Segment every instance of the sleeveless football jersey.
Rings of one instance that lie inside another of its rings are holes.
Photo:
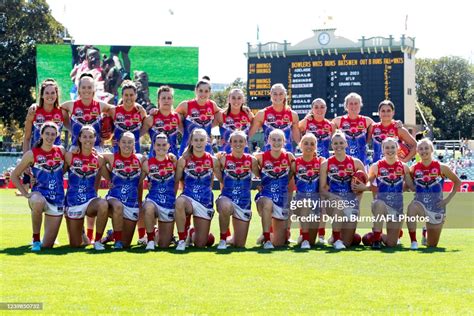
[[[73,147],[78,145],[77,141],[79,133],[81,129],[84,125],[91,125],[95,129],[97,137],[94,146],[100,146],[101,141],[100,137],[101,133],[101,121],[102,123],[100,104],[94,99],[89,106],[85,106],[82,102],[82,100],[78,100],[74,102],[73,109],[71,117],[72,141]]]
[[[285,135],[286,141],[284,148],[289,152],[293,152],[294,151],[292,143],[292,126],[293,120],[291,108],[285,107],[282,111],[278,112],[276,111],[273,106],[269,106],[264,109],[264,119],[262,128],[264,133],[264,140],[265,144],[264,151],[270,150],[271,148],[268,142],[268,137],[271,131],[275,129],[279,129],[283,131]]]
[[[286,207],[288,199],[288,189],[290,166],[289,156],[287,152],[282,152],[278,158],[273,158],[270,151],[264,152],[262,157],[261,178],[261,183],[262,189],[260,193],[258,193],[256,198],[263,196],[271,199],[278,207]]]
[[[186,162],[183,174],[184,184],[183,194],[202,204],[205,208],[212,208],[214,202],[212,189],[211,185],[214,179],[213,170],[213,160],[211,154],[206,153],[201,157],[199,158],[193,155],[186,160]]]
[[[149,135],[152,142],[150,148],[149,157],[155,157],[154,146],[154,142],[156,135],[163,133],[168,137],[168,141],[170,144],[169,153],[171,153],[178,157],[178,153],[177,146],[178,142],[177,138],[178,134],[178,128],[180,120],[179,114],[175,112],[171,112],[170,114],[166,116],[159,112],[153,116],[153,124],[149,131]]]
[[[435,205],[443,199],[443,191],[442,191],[444,180],[441,171],[441,164],[437,161],[432,161],[427,167],[421,162],[416,163],[413,168],[413,175],[414,183],[416,188],[415,199],[423,204],[429,211],[439,212],[444,211]]]
[[[382,123],[376,123],[373,125],[372,132],[373,149],[374,153],[373,158],[373,163],[377,162],[383,158],[382,141],[388,137],[394,138],[398,140],[398,129],[394,120],[387,126],[383,126]]]
[[[124,105],[120,105],[115,108],[114,124],[113,143],[113,147],[114,153],[118,152],[118,143],[120,138],[122,134],[128,131],[133,133],[135,137],[135,149],[136,153],[140,153],[140,141],[139,143],[140,135],[140,129],[142,125],[142,119],[137,107],[135,105],[130,111],[126,111]]]
[[[120,153],[114,153],[114,161],[111,173],[111,178],[112,186],[107,195],[108,196],[116,198],[126,206],[134,208],[138,208],[138,189],[141,172],[141,164],[139,158],[134,154],[127,158],[120,155]]]
[[[319,179],[320,169],[322,158],[320,157],[314,157],[309,161],[305,161],[302,156],[295,158],[295,164],[296,168],[295,179],[296,189],[297,193],[311,193],[315,194],[319,193]]]
[[[329,187],[329,192],[336,193],[352,193],[351,185],[352,177],[356,170],[354,161],[352,157],[348,156],[342,161],[338,161],[335,156],[330,156],[332,157],[328,158],[327,167],[328,178],[327,179]]]
[[[59,128],[58,132],[58,136],[55,141],[53,145],[61,145],[61,141],[60,137],[63,126],[64,119],[63,118],[62,110],[58,108],[55,108],[50,112],[45,111],[44,107],[38,107],[36,111],[35,115],[33,119],[32,132],[31,137],[30,148],[33,148],[36,143],[41,137],[41,133],[40,133],[42,125],[47,121],[51,121],[55,123]]]
[[[397,160],[394,164],[391,165],[384,159],[377,161],[378,171],[376,179],[378,192],[377,193],[377,198],[383,201],[390,207],[396,210],[403,210],[403,197],[404,171],[404,167],[402,162]]]
[[[34,165],[31,167],[33,175],[36,180],[35,184],[32,189],[33,192],[38,192],[50,203],[56,206],[60,207],[64,206],[64,192],[63,173],[64,157],[59,147],[54,146],[48,153],[41,148],[33,148],[32,150],[34,157]]]
[[[66,195],[66,206],[74,206],[83,204],[98,196],[95,190],[95,182],[99,172],[99,160],[97,154],[93,153],[87,156],[78,153],[72,155],[71,164],[68,173],[68,189]]]
[[[147,197],[159,205],[167,209],[174,209],[176,196],[175,191],[175,173],[176,169],[175,166],[167,155],[166,158],[161,161],[153,157],[148,160],[149,172],[148,174],[149,190]]]
[[[355,119],[351,119],[346,115],[341,117],[340,124],[339,128],[343,131],[346,136],[348,146],[346,150],[347,155],[349,155],[358,159],[365,165],[367,162],[367,155],[366,151],[367,139],[367,132],[366,117],[360,115]]]
[[[229,198],[234,203],[244,210],[251,210],[251,197],[252,175],[252,156],[248,154],[244,154],[241,158],[237,158],[230,154],[225,154],[225,164],[222,172],[223,180],[223,184],[222,195]]]
[[[188,113],[183,123],[184,128],[183,139],[182,143],[180,147],[179,154],[181,156],[188,144],[189,138],[195,128],[201,128],[205,130],[210,138],[212,126],[215,114],[213,104],[211,101],[207,101],[203,106],[199,105],[196,100],[192,100],[188,102]],[[206,146],[206,152],[212,153],[212,148],[209,142]]]
[[[247,135],[250,128],[251,123],[248,114],[242,111],[237,114],[229,113],[230,114],[223,113],[223,124],[220,128],[220,134],[223,141],[220,151],[223,151],[227,153],[231,153],[231,147],[229,142],[230,136],[235,130],[239,130],[244,131]],[[245,149],[245,152],[248,153],[248,145]]]
[[[327,159],[329,156],[329,152],[331,140],[332,132],[332,128],[331,124],[329,120],[325,119],[321,121],[317,121],[311,116],[307,118],[306,131],[305,133],[310,132],[316,136],[317,140],[317,149],[318,157],[323,157]]]

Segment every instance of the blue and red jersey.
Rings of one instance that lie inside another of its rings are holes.
[[[188,144],[189,138],[195,128],[200,128],[204,129],[210,138],[212,126],[215,114],[213,102],[208,101],[203,105],[199,105],[196,100],[189,100],[188,103],[188,113],[184,120],[183,124],[184,128],[183,139],[182,143],[180,147],[179,154],[181,156],[186,148]],[[212,148],[209,142],[206,146],[206,152],[212,153]]]
[[[319,179],[321,163],[323,158],[315,156],[309,161],[305,161],[302,156],[295,158],[295,181],[297,194],[300,193],[308,193],[315,194],[319,193]]]
[[[237,158],[231,154],[226,154],[224,167],[222,172],[223,180],[222,196],[229,198],[234,203],[244,210],[251,210],[251,198],[252,176],[252,156],[248,154],[243,154],[242,158]]]
[[[377,194],[377,198],[385,202],[385,204],[394,209],[399,211],[403,210],[403,189],[405,172],[404,171],[404,166],[402,162],[397,160],[394,164],[388,164],[386,160],[382,159],[377,162],[378,172],[376,176],[377,186],[378,191]]]
[[[124,157],[119,153],[114,153],[114,160],[111,172],[111,177],[112,187],[108,192],[107,196],[113,197],[119,200],[126,206],[134,208],[138,208],[138,189],[141,173],[141,164],[139,159],[134,153],[129,157]]]
[[[95,129],[97,137],[94,146],[98,147],[101,143],[101,138],[98,136],[101,135],[101,125],[102,119],[101,114],[100,103],[94,99],[89,106],[85,106],[82,102],[82,100],[76,100],[74,103],[71,118],[72,140],[72,146],[79,146],[77,141],[80,131],[84,125],[91,125]]]
[[[351,119],[346,115],[341,117],[340,124],[339,128],[343,131],[346,136],[348,146],[346,149],[346,154],[359,159],[365,165],[367,162],[367,130],[366,117],[364,116],[358,115],[356,119]]]
[[[332,132],[332,126],[330,120],[324,119],[321,121],[316,121],[313,116],[309,116],[307,119],[306,129],[305,133],[310,132],[316,136],[317,140],[317,152],[319,157],[329,158],[329,152],[331,140]]]
[[[212,208],[214,200],[213,197],[212,186],[214,178],[213,171],[213,157],[208,153],[204,153],[203,157],[197,157],[193,155],[186,159],[185,167],[183,173],[184,185],[183,194],[202,204],[205,208]]]
[[[237,114],[229,113],[230,114],[223,113],[223,124],[220,128],[220,133],[223,143],[219,151],[223,151],[227,153],[231,153],[231,147],[229,142],[230,136],[234,131],[239,130],[244,131],[248,136],[248,132],[250,128],[251,122],[249,115],[245,111],[241,111]],[[248,151],[248,145],[245,149],[246,154]]]
[[[425,205],[426,208],[431,211],[440,211],[440,209],[435,205],[443,199],[443,190],[444,179],[441,170],[441,164],[437,161],[432,161],[427,167],[421,162],[416,163],[412,168],[414,183],[416,188],[415,199]]]
[[[167,155],[165,159],[160,161],[155,157],[149,158],[148,163],[149,171],[148,175],[149,191],[147,198],[152,200],[160,206],[167,209],[174,209],[176,197],[175,190],[175,175],[176,169],[175,165],[168,155]]]
[[[33,175],[36,180],[32,190],[34,192],[39,192],[47,201],[49,203],[59,207],[64,207],[64,189],[63,176],[64,156],[60,147],[53,146],[51,150],[47,152],[40,148],[33,148],[32,150],[34,158],[33,166],[31,167]]]
[[[336,194],[343,193],[352,193],[351,185],[352,177],[356,170],[354,160],[351,156],[347,155],[343,161],[337,160],[335,156],[328,157],[327,166],[327,172],[328,176],[327,179],[329,187],[329,192],[336,193]]]
[[[395,121],[391,120],[393,121],[387,126],[383,126],[382,123],[377,123],[373,124],[372,129],[372,133],[373,149],[374,153],[373,158],[373,163],[377,162],[383,158],[382,142],[389,137],[395,138],[397,141],[399,137],[398,134],[398,129],[396,125]]]
[[[256,199],[262,196],[269,198],[279,207],[286,207],[288,199],[288,188],[290,168],[290,157],[286,151],[282,151],[279,157],[275,158],[271,155],[271,151],[267,151],[262,154],[261,177],[261,182],[262,190],[257,194]]]
[[[168,152],[173,154],[178,158],[178,151],[177,147],[178,141],[177,139],[179,128],[180,117],[178,113],[172,112],[166,116],[158,111],[153,117],[153,124],[149,130],[149,135],[152,142],[150,148],[149,157],[155,157],[154,147],[154,143],[156,135],[163,133],[167,136],[170,147]]]
[[[97,177],[99,174],[99,158],[94,152],[87,156],[80,153],[72,155],[71,163],[68,174],[68,189],[66,195],[66,206],[74,206],[83,204],[97,197],[97,193],[95,189],[95,184]]]
[[[285,135],[286,141],[284,149],[285,148],[289,153],[294,151],[292,143],[292,131],[293,117],[291,109],[289,107],[285,107],[282,111],[276,111],[273,106],[269,106],[264,109],[264,119],[262,128],[264,133],[264,140],[265,144],[264,151],[271,150],[270,145],[268,142],[269,133],[275,129],[279,129],[283,131]]]
[[[41,137],[41,128],[45,122],[50,121],[54,122],[58,127],[58,136],[55,141],[53,145],[61,145],[61,141],[60,137],[63,126],[64,120],[61,108],[53,108],[52,112],[48,112],[42,107],[38,107],[34,116],[33,120],[31,140],[30,144],[30,148],[33,148],[36,143]]]
[[[139,111],[135,105],[130,111],[127,111],[123,105],[120,105],[115,108],[115,115],[113,119],[114,123],[113,144],[114,153],[118,152],[118,143],[122,134],[126,132],[130,132],[134,134],[135,138],[135,152],[140,153],[140,129],[142,125],[142,118]]]

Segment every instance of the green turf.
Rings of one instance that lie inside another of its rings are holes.
[[[133,46],[129,53],[132,71],[137,70],[147,71],[150,82],[185,84],[195,85],[198,77],[198,48],[192,47],[147,47]],[[59,84],[61,97],[59,101],[63,102],[71,99],[69,94],[72,84],[69,74],[71,70],[71,47],[68,45],[37,45],[37,68],[38,84],[47,78],[54,78]],[[180,101],[194,98],[194,91],[175,89],[175,107]],[[150,87],[150,98],[152,102],[156,104],[156,87]],[[109,55],[109,46],[97,46],[103,54]]]
[[[373,251],[362,246],[338,252],[329,247],[321,246],[308,251],[301,251],[293,246],[265,252],[253,244],[260,232],[260,218],[254,213],[246,249],[217,252],[215,246],[205,250],[191,249],[183,253],[176,253],[173,249],[148,253],[135,245],[131,250],[118,252],[108,249],[102,253],[96,253],[90,248],[74,250],[67,247],[67,237],[64,222],[58,239],[62,245],[51,250],[44,250],[37,254],[30,252],[31,226],[26,198],[15,197],[13,190],[0,190],[0,226],[1,302],[43,302],[45,313],[142,314],[302,314],[423,314],[469,314],[474,310],[473,289],[474,229],[444,229],[439,248],[429,249],[422,246],[418,251],[408,251],[409,239],[403,236],[403,247],[393,250]],[[461,198],[453,201],[448,211],[457,212],[469,205]],[[217,217],[213,219],[212,232],[218,237]],[[366,195],[363,209],[371,200]],[[472,214],[472,207],[464,210]],[[360,234],[369,229],[361,229]]]

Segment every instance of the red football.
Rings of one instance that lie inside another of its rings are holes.
[[[402,159],[406,157],[409,153],[411,149],[408,145],[402,142],[400,142],[398,143],[399,147],[397,154],[400,159]]]
[[[366,182],[367,184],[368,179],[366,175],[362,170],[359,170],[355,172],[352,177],[352,182],[356,182],[365,184]]]
[[[361,239],[362,239],[360,235],[356,233],[355,233],[353,237],[353,240],[351,246],[357,246],[361,243]]]
[[[366,234],[362,237],[362,241],[365,246],[371,246],[372,244],[373,237],[373,233],[371,232],[370,232]]]
[[[101,138],[108,140],[112,136],[113,126],[113,121],[112,117],[108,116],[104,116],[102,119],[101,132]]]
[[[211,233],[209,233],[208,237],[208,241],[206,245],[208,247],[209,247],[213,246],[215,242],[215,238],[213,234]]]

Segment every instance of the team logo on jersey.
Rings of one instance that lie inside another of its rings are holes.
[[[63,123],[62,122],[62,118],[60,114],[54,114],[53,117],[53,122],[57,124]]]
[[[310,167],[304,166],[305,165],[300,165],[298,168],[298,173],[297,175],[298,179],[305,181],[310,181],[308,182],[315,181],[319,176],[319,171],[317,168],[316,170]]]
[[[77,108],[76,110],[75,108],[74,116],[77,121],[83,125],[91,124],[98,120],[97,119],[99,113],[95,111],[93,109],[90,114],[88,114],[84,113],[83,109]]]
[[[45,117],[41,114],[37,114],[36,119],[36,123],[38,124],[42,124],[46,121]]]
[[[174,177],[173,169],[167,168],[159,168],[161,167],[155,164],[153,164],[149,166],[150,170],[149,176],[154,179],[157,180],[165,181],[169,179]]]
[[[54,172],[62,168],[62,161],[61,156],[57,153],[55,153],[52,158],[53,159],[48,159],[46,156],[42,155],[38,155],[36,158],[37,162],[36,167],[37,167],[42,170],[50,172]]]
[[[208,108],[206,113],[202,113],[197,109],[191,109],[190,114],[191,120],[197,124],[201,126],[205,126],[209,124],[212,121],[213,117],[212,112]]]

